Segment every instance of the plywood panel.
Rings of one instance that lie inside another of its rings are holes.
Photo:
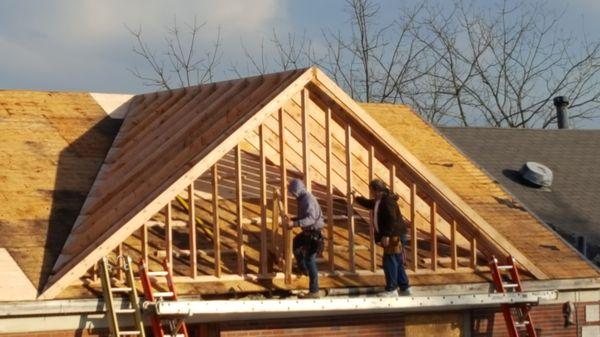
[[[433,336],[456,337],[464,336],[463,317],[464,313],[434,313],[432,314],[412,314],[406,315],[404,319],[405,323],[405,336],[416,337],[429,337]]]

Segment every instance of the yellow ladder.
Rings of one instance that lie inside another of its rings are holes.
[[[102,285],[104,300],[106,305],[108,322],[111,333],[114,337],[127,336],[138,336],[145,337],[144,329],[141,311],[139,304],[139,300],[135,285],[135,281],[132,266],[131,258],[127,256],[118,256],[115,263],[111,263],[107,257],[103,257],[101,261],[101,267],[99,271]],[[118,270],[125,272],[126,278],[126,282],[124,287],[114,287],[111,282],[111,273]],[[118,315],[124,315],[133,315],[134,322],[134,326],[132,330],[124,330],[119,327]],[[127,294],[129,301],[129,307],[115,307],[114,297],[116,293]]]

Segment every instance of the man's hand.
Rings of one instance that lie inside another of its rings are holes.
[[[294,225],[293,221],[290,216],[286,214],[283,218],[283,223],[285,227],[286,225],[288,229],[292,229]]]
[[[383,248],[388,247],[390,242],[390,238],[387,236],[383,236],[381,239],[381,244]]]

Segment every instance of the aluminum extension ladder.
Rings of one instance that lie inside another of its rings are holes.
[[[538,337],[530,314],[531,309],[531,305],[526,303],[515,303],[513,304],[501,304],[501,307],[508,331],[509,337]],[[499,265],[496,258],[493,255],[490,264],[491,273],[496,292],[502,293],[513,292],[523,292],[522,286],[514,258],[511,256],[508,257],[506,265]]]
[[[162,264],[163,270],[157,271],[150,271],[147,262],[142,259],[139,263],[139,273],[146,301],[155,303],[158,301],[177,301],[177,296],[167,259],[164,259]],[[188,331],[183,318],[187,316],[178,315],[168,316],[159,316],[155,313],[151,319],[152,325],[152,329],[154,337],[188,337]],[[168,291],[162,291],[155,289],[154,284],[151,280],[151,277],[161,277],[166,280]]]
[[[114,337],[127,336],[138,336],[145,337],[144,329],[141,311],[139,304],[139,300],[135,285],[135,281],[132,268],[131,258],[127,256],[120,256],[116,258],[115,263],[111,263],[107,257],[103,257],[101,261],[101,267],[99,271],[102,285],[104,299],[106,306],[110,332]],[[111,280],[111,274],[116,271],[120,271],[125,273],[126,277],[125,287],[113,287]],[[133,315],[134,327],[129,330],[122,329],[119,325],[118,315]],[[115,307],[114,298],[116,293],[126,294],[129,300],[129,307]]]

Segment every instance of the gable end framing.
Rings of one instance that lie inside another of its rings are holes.
[[[188,187],[203,173],[215,165],[220,158],[233,149],[249,134],[261,126],[269,116],[278,112],[286,102],[305,88],[315,88],[342,108],[350,122],[369,134],[369,141],[374,141],[377,147],[386,149],[403,168],[408,170],[410,178],[419,184],[420,188],[444,209],[466,226],[471,234],[483,239],[478,243],[493,253],[500,255],[507,255],[509,251],[522,266],[539,279],[543,279],[547,276],[534,265],[438,179],[422,164],[390,135],[320,70],[314,67],[306,70],[288,85],[261,103],[255,110],[243,115],[243,118],[229,122],[223,132],[211,139],[211,145],[194,156],[190,169],[174,181],[166,181],[154,189],[153,197],[148,196],[136,203],[125,216],[119,219],[82,251],[71,256],[49,281],[39,299],[48,299],[56,297],[61,291],[82,275],[102,257],[107,254],[164,207],[171,200]],[[348,136],[351,129],[348,125]]]

